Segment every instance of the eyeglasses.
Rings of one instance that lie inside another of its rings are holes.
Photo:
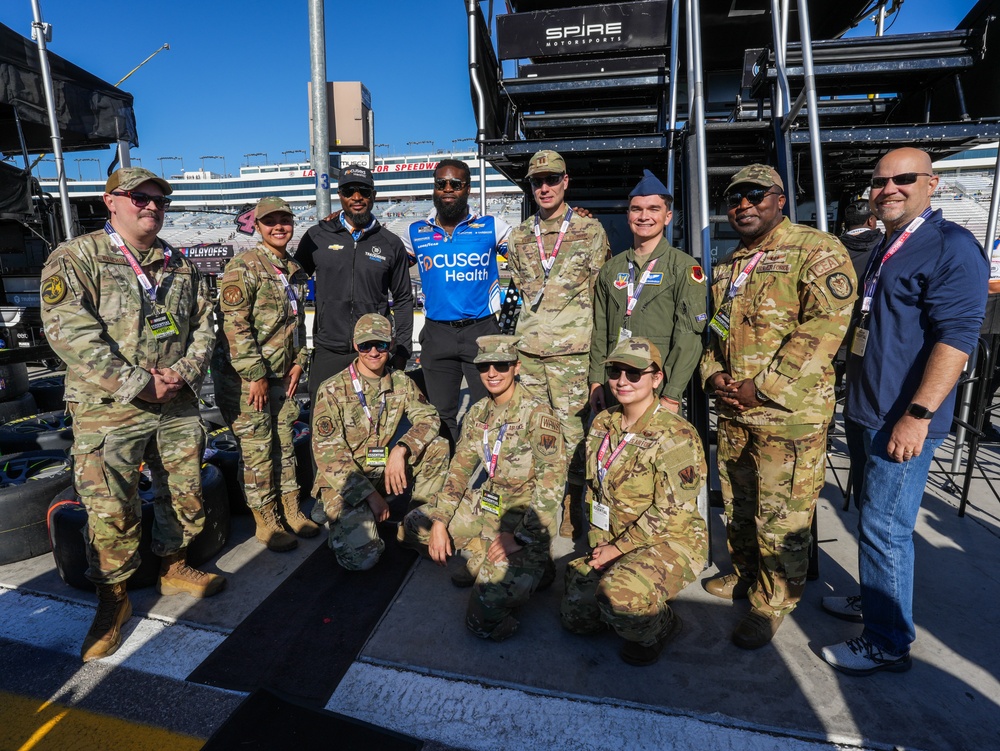
[[[434,187],[438,190],[443,190],[449,186],[452,190],[457,191],[464,189],[469,183],[463,180],[447,178],[434,178]]]
[[[356,193],[360,195],[363,199],[370,199],[375,191],[371,187],[360,185],[349,185],[347,186],[343,186],[338,189],[340,195],[345,198],[350,198]]]
[[[142,192],[132,191],[124,191],[116,192],[112,191],[111,195],[129,197],[133,205],[139,208],[146,208],[151,201],[159,210],[163,210],[170,205],[172,201],[169,197],[163,196],[154,196]]]
[[[745,193],[735,192],[730,193],[725,196],[726,203],[729,208],[735,208],[739,206],[744,198],[753,206],[757,206],[764,200],[766,196],[774,194],[770,189],[759,188],[750,190]]]
[[[484,362],[475,364],[479,373],[487,373],[491,367],[498,373],[503,374],[508,372],[514,364],[513,362]]]
[[[612,365],[607,368],[608,377],[610,381],[618,381],[623,373],[624,373],[628,381],[634,384],[639,382],[643,375],[654,373],[655,369],[638,370],[634,368],[617,365]]]
[[[378,353],[387,353],[390,347],[390,343],[383,341],[367,341],[357,345],[358,352],[367,352],[374,348]]]
[[[270,227],[278,225],[287,226],[292,226],[294,223],[294,219],[290,216],[275,215],[271,214],[257,220],[263,225]]]
[[[551,187],[555,187],[561,183],[565,177],[565,173],[560,173],[541,176],[533,176],[528,179],[530,185],[532,189],[538,189],[544,185]]]
[[[871,187],[874,189],[884,189],[891,180],[897,186],[911,185],[915,183],[919,176],[933,177],[933,174],[925,173],[910,172],[884,177],[871,177]]]

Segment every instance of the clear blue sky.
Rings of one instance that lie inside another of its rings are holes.
[[[265,152],[272,163],[283,159],[281,151],[309,148],[307,85],[310,75],[307,0],[209,0],[156,3],[116,0],[41,0],[43,19],[54,27],[50,50],[113,84],[165,42],[171,44],[121,86],[134,95],[140,147],[132,152],[148,168],[160,171],[159,156],[181,156],[185,169],[198,169],[201,155],[224,155],[228,172],[236,175],[246,153]],[[391,144],[391,153],[427,152],[429,145],[407,146],[407,141],[432,140],[436,149],[452,150],[452,140],[476,136],[468,79],[466,17],[461,0],[384,0],[365,3],[326,2],[327,80],[361,80],[371,90],[376,118],[376,142]],[[974,4],[973,0],[906,0],[890,34],[954,28]],[[30,38],[31,0],[1,0],[0,22]],[[111,151],[67,155],[67,174],[96,180],[99,166],[92,162],[74,163],[74,157],[98,157],[102,176],[111,160]],[[206,169],[222,172],[221,160],[205,160]],[[180,172],[180,161],[164,162],[168,172]],[[43,163],[41,175],[54,175],[54,165]],[[874,33],[867,24],[859,33]]]

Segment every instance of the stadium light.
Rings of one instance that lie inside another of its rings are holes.
[[[82,169],[80,165],[81,162],[96,162],[98,165],[98,175],[100,172],[100,160],[96,158],[76,158],[75,161],[78,165],[78,173],[80,181],[82,182]]]
[[[407,145],[410,146],[424,144],[430,144],[433,148],[434,142],[431,140],[416,140],[407,142]]]
[[[453,148],[451,153],[454,153],[455,149],[455,144],[468,142],[475,143],[477,139],[473,138],[461,138],[459,139],[452,139]]]
[[[243,155],[247,160],[247,166],[250,166],[250,158],[255,157],[264,156],[264,163],[266,166],[267,160],[267,154],[264,152],[251,152]]]
[[[161,156],[156,158],[160,162],[161,168],[161,177],[165,177],[163,166],[163,161],[170,161],[175,160],[181,162],[182,169],[182,173],[184,169],[183,162],[183,158],[178,156]]]
[[[294,150],[285,150],[281,152],[283,156],[287,157],[287,155],[292,154],[301,153],[305,159],[306,151],[301,149],[296,149]]]
[[[222,160],[224,165],[223,170],[223,177],[227,176],[226,175],[226,162],[224,156],[212,155],[206,155],[200,157],[202,164],[202,171],[204,171],[204,160],[211,159]]]

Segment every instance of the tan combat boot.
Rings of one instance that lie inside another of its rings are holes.
[[[299,502],[298,491],[285,493],[281,498],[281,502],[285,521],[294,533],[302,538],[312,538],[319,534],[320,527],[302,513]]]
[[[251,509],[256,525],[256,539],[266,545],[268,549],[277,552],[283,552],[295,549],[298,543],[295,537],[284,528],[277,516],[276,502],[272,501],[259,509]]]
[[[126,593],[126,583],[122,583],[97,585],[98,605],[94,620],[84,640],[81,651],[81,657],[84,663],[112,655],[117,651],[121,643],[121,628],[132,615],[132,608]]]
[[[182,550],[165,556],[161,560],[161,568],[157,591],[162,595],[188,594],[196,598],[210,597],[223,589],[226,583],[226,579],[220,575],[202,572],[187,565],[186,560],[186,550]]]

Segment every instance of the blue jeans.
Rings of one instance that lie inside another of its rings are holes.
[[[920,456],[905,462],[897,462],[888,456],[886,449],[892,429],[877,431],[846,420],[845,427],[852,452],[852,467],[864,470],[860,492],[859,545],[859,573],[865,629],[864,634],[874,645],[894,654],[906,654],[915,638],[912,610],[914,567],[913,532],[935,450],[942,444],[944,438],[930,438],[925,441]]]

